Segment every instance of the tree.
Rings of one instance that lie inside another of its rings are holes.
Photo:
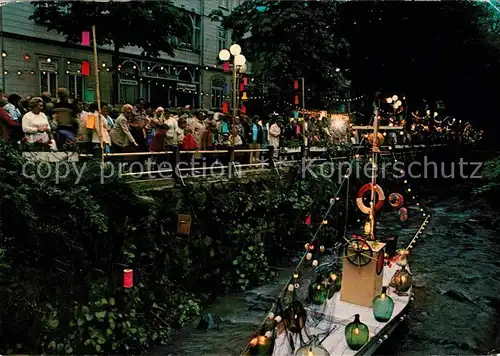
[[[442,98],[447,102],[450,109],[458,114],[478,116],[479,103],[485,99],[485,88],[490,81],[492,89],[499,73],[497,62],[498,51],[493,48],[485,30],[487,25],[493,25],[485,7],[466,1],[449,2],[345,2],[339,8],[336,28],[346,39],[350,45],[351,55],[349,66],[353,83],[365,92],[380,91],[390,93],[403,93],[414,98],[426,97],[430,102]]]
[[[329,97],[337,96],[339,92],[345,89],[345,77],[337,70],[345,60],[348,53],[347,43],[334,32],[333,19],[337,18],[337,2],[331,0],[319,2],[288,1],[268,2],[264,0],[246,0],[229,15],[224,17],[220,11],[212,13],[214,20],[221,20],[224,27],[232,30],[232,40],[242,46],[244,54],[253,65],[252,69],[257,79],[270,88],[281,88],[281,99],[293,103],[293,81],[304,77],[309,96],[308,107],[314,106],[323,107],[327,102]]]
[[[158,57],[162,51],[173,57],[175,48],[175,41],[171,40],[180,37],[185,33],[186,28],[183,22],[183,13],[168,1],[134,1],[130,2],[116,1],[105,2],[69,1],[61,1],[51,2],[33,2],[35,9],[30,19],[48,24],[48,31],[55,30],[59,33],[65,35],[68,42],[80,44],[82,31],[89,30],[96,25],[97,45],[113,45],[112,67],[113,65],[113,85],[112,98],[114,103],[118,103],[118,75],[117,70],[119,63],[120,49],[126,46],[136,46],[143,49],[143,55]]]

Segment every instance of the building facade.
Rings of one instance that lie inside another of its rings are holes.
[[[231,86],[231,74],[224,71],[218,59],[219,50],[230,47],[230,33],[222,28],[220,24],[211,20],[208,15],[216,8],[228,13],[243,0],[173,0],[173,3],[187,14],[186,25],[188,29],[186,36],[179,40],[175,58],[163,53],[157,58],[141,57],[141,49],[136,47],[126,47],[121,50],[119,72],[119,101],[131,103],[138,97],[144,98],[155,106],[183,106],[188,105],[210,109],[220,108],[229,95],[228,90]],[[92,48],[66,43],[65,38],[53,31],[48,31],[46,26],[29,19],[34,9],[30,2],[13,2],[4,4],[0,8],[0,24],[2,87],[8,93],[17,93],[21,95],[38,95],[45,90],[55,94],[57,87],[68,87],[72,97],[79,97],[90,103],[96,99],[94,74],[83,76],[81,72],[81,61],[93,62]],[[110,102],[112,85],[111,62],[111,48],[105,46],[98,49],[99,75],[101,97],[103,101]]]

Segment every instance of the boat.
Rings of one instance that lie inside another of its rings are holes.
[[[344,235],[344,241],[338,243],[332,254],[323,258],[326,248],[318,243],[315,235],[312,242],[305,245],[305,251],[298,267],[262,324],[250,340],[242,355],[266,355],[285,356],[372,355],[391,335],[401,322],[405,321],[405,314],[412,299],[412,276],[407,257],[409,251],[428,223],[431,215],[423,214],[424,220],[407,248],[396,250],[397,239],[379,241],[376,237],[376,214],[384,205],[384,192],[377,184],[377,163],[383,137],[379,130],[378,112],[375,108],[371,135],[366,136],[371,144],[372,164],[371,182],[362,187],[356,202],[361,211],[367,215],[362,234]],[[388,197],[392,207],[399,208],[400,221],[407,221],[407,210],[402,206],[404,199],[400,193],[393,193]],[[370,205],[366,206],[360,196],[370,192]],[[389,128],[402,130],[402,126]],[[337,199],[332,199],[330,209]]]

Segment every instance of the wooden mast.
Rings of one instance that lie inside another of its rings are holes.
[[[101,153],[101,164],[104,164],[104,146],[102,130],[104,130],[104,126],[102,120],[101,110],[100,93],[99,70],[97,52],[96,33],[96,29],[95,25],[92,26],[93,46],[93,54],[94,70],[96,90],[96,98],[98,109],[97,124],[99,128],[98,132],[100,141]]]

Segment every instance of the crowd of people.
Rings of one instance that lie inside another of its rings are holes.
[[[126,104],[118,108],[103,102],[87,104],[78,99],[69,100],[68,89],[59,88],[55,100],[47,91],[39,97],[22,97],[16,94],[2,94],[0,98],[0,132],[3,139],[50,146],[54,150],[64,150],[71,144],[79,145],[81,151],[92,153],[100,151],[102,142],[106,153],[160,152],[169,151],[176,147],[182,150],[214,150],[230,145],[258,150],[272,146],[276,149],[281,147],[320,146],[339,143],[356,144],[361,141],[360,135],[347,120],[335,118],[321,113],[298,115],[297,111],[286,115],[247,116],[240,113],[234,120],[234,131],[232,117],[226,114],[201,110],[192,110],[189,106],[184,108],[152,108],[144,99],[137,99],[134,105]],[[463,125],[453,122],[442,123],[438,119],[427,117],[420,118],[415,113],[411,123],[402,122],[396,123],[405,127],[404,131],[390,133],[387,139],[396,144],[430,140],[468,139],[473,141],[480,139],[482,132],[474,129],[467,123]],[[259,154],[250,154],[250,163],[259,162]],[[394,118],[382,118],[382,124],[388,124]]]

